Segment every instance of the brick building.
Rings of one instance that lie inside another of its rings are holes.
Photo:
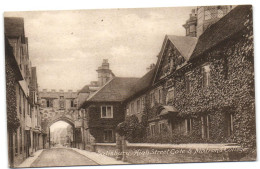
[[[94,142],[101,143],[107,142],[108,143],[115,142],[115,130],[117,125],[124,120],[125,116],[125,108],[123,101],[130,95],[132,87],[136,82],[139,78],[129,78],[115,77],[109,81],[95,93],[90,97],[82,104],[80,108],[82,113],[82,118],[86,121],[84,125],[84,143],[89,144]]]

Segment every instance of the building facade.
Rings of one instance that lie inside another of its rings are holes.
[[[130,94],[132,92],[132,88],[135,83],[139,78],[127,78],[115,77],[108,82],[82,104],[80,108],[82,113],[83,119],[85,119],[84,128],[84,140],[85,148],[87,148],[90,144],[95,143],[112,143],[116,141],[115,136],[116,128],[119,123],[124,121],[125,115],[125,106],[123,102]]]
[[[126,100],[126,113],[130,116],[137,116],[140,122],[143,115],[147,116],[146,138],[142,139],[146,142],[175,143],[237,143],[246,147],[255,147],[255,134],[254,79],[253,43],[252,11],[251,6],[238,6],[220,19],[212,24],[201,34],[199,38],[190,39],[188,44],[185,39],[191,34],[186,37],[166,36],[154,72],[154,76],[150,75],[151,80],[148,73],[140,79],[140,84],[147,84],[143,89],[137,82],[135,93]],[[186,48],[181,49],[181,46]]]
[[[9,154],[10,158],[9,165],[13,167],[18,165],[37,149],[39,148],[38,144],[36,145],[33,144],[35,140],[33,136],[33,132],[38,129],[34,124],[40,116],[37,106],[37,97],[33,103],[32,101],[30,87],[32,78],[37,85],[37,80],[33,78],[35,78],[37,72],[34,72],[34,77],[32,77],[32,73],[31,64],[28,51],[28,39],[25,35],[24,30],[24,22],[23,18],[19,18],[5,17],[4,20],[5,27],[6,49],[6,76],[8,84],[7,85],[7,100],[12,98],[12,102],[7,103],[7,110],[11,110],[12,112],[7,111],[8,116],[12,113],[12,118],[8,120],[15,122],[8,125],[9,137]],[[18,75],[20,78],[13,78]],[[35,90],[35,94],[37,95],[37,91]],[[10,127],[13,130],[9,130]]]
[[[68,90],[68,91],[61,90],[57,91],[53,89],[49,91],[47,89],[43,89],[43,90],[39,92],[40,108],[40,113],[42,114],[41,123],[42,130],[43,130],[46,136],[44,139],[45,147],[48,148],[51,146],[50,129],[51,125],[58,121],[64,121],[71,125],[74,132],[75,126],[74,122],[78,119],[77,106],[78,102],[77,101],[77,91]],[[77,143],[75,138],[73,138],[73,146],[75,147]],[[75,133],[73,133],[73,137],[76,137]]]

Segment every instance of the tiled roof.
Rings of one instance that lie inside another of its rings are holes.
[[[85,85],[78,93],[89,93],[90,91],[89,85]]]
[[[158,59],[156,64],[153,81],[154,84],[156,80],[158,75],[159,69],[161,69],[161,65],[164,58],[163,59],[164,54],[164,50],[168,41],[169,41],[177,48],[181,55],[185,58],[185,62],[187,62],[192,54],[196,45],[198,39],[195,37],[180,36],[170,35],[166,35],[164,40],[163,43],[161,50],[158,56]]]
[[[24,36],[24,20],[23,18],[15,17],[5,17],[4,20],[5,33],[7,37],[15,37]]]
[[[155,68],[151,70],[138,80],[132,88],[131,93],[129,97],[131,97],[137,94],[142,92],[143,91],[144,91],[152,85],[155,69]]]
[[[195,47],[197,42],[197,38],[196,37],[180,36],[171,35],[167,35],[168,38],[178,50],[185,59],[185,60],[189,60],[190,57]]]
[[[109,81],[101,88],[92,95],[87,101],[88,102],[100,102],[104,101],[109,102],[119,101],[123,101],[131,94],[131,90],[136,83],[139,78],[135,78],[119,77],[115,77]]]
[[[247,19],[247,16],[252,14],[252,6],[250,5],[240,5],[235,8],[217,22],[213,24],[207,29],[205,31],[199,38],[196,46],[192,55],[190,59],[192,60],[192,59],[196,58],[204,53],[224,40],[228,38],[244,28],[245,28],[244,22],[245,23]]]

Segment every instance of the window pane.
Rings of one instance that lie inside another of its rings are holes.
[[[106,117],[106,107],[104,106],[102,106],[102,117]]]
[[[207,20],[211,19],[211,12],[207,10],[206,12],[205,10],[205,20]]]
[[[107,108],[107,117],[112,117],[112,111],[110,106],[108,107]]]

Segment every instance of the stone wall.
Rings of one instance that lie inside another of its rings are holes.
[[[240,161],[245,155],[247,150],[237,146],[224,144],[179,144],[181,145],[173,144],[154,144],[132,143],[128,143],[123,153],[118,150],[115,143],[97,143],[93,146],[95,152],[111,157],[116,158],[120,155],[125,154],[122,160],[131,163],[135,164],[158,163],[171,163],[194,162],[205,162],[228,161]],[[255,159],[246,159],[252,161]]]

